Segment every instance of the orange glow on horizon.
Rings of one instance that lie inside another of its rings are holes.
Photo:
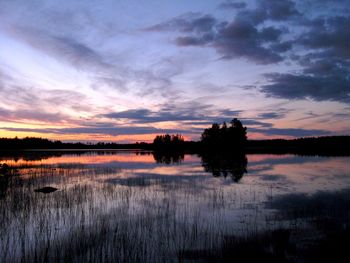
[[[155,137],[165,133],[140,134],[120,135],[112,136],[114,135],[92,134],[56,134],[52,133],[20,132],[4,131],[0,131],[0,138],[13,138],[17,137],[21,139],[27,137],[32,137],[43,138],[51,140],[58,140],[64,142],[90,142],[94,143],[101,142],[128,143],[144,142],[148,143],[152,143]],[[294,139],[295,137],[291,136],[269,135],[258,133],[252,132],[247,135],[249,140],[279,139]],[[200,138],[200,136],[196,136],[184,135],[181,134],[185,141],[198,141]]]
[[[104,155],[69,155],[69,154],[57,157],[51,157],[44,159],[31,161],[21,159],[14,161],[13,158],[6,159],[5,157],[2,161],[6,161],[11,165],[17,166],[24,165],[43,165],[66,164],[68,163],[73,164],[96,164],[117,162],[120,163],[154,163],[155,161],[152,154],[144,154],[126,153],[122,151],[116,153],[118,154]]]

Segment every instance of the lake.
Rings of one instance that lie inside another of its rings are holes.
[[[6,163],[16,170],[17,175],[10,178],[0,178],[0,262],[223,262],[235,259],[266,259],[272,262],[316,262],[321,257],[334,259],[334,252],[341,257],[345,240],[349,241],[350,211],[350,157],[330,157],[256,154],[223,156],[179,154],[173,155],[134,150],[101,150],[97,151],[31,151],[3,154],[0,158],[0,163]],[[44,187],[52,187],[52,193],[39,192]],[[320,252],[320,248],[328,248]]]

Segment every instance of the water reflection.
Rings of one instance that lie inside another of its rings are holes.
[[[234,182],[239,182],[247,171],[248,159],[244,153],[228,154],[223,155],[213,154],[207,154],[201,154],[202,161],[202,165],[206,172],[210,172],[214,177],[219,177],[221,176],[225,178],[230,176]]]
[[[20,176],[11,177],[11,181],[0,182],[0,262],[35,262],[42,261],[83,262],[100,261],[102,254],[105,262],[180,262],[199,259],[205,262],[209,258],[222,262],[235,260],[255,252],[263,258],[280,257],[276,262],[283,262],[285,255],[295,256],[303,255],[296,249],[294,240],[305,240],[309,237],[334,235],[319,227],[331,224],[341,226],[343,233],[349,233],[349,215],[350,163],[348,157],[327,158],[286,155],[183,155],[162,155],[144,151],[107,151],[103,152],[70,152],[34,153],[35,157],[30,157],[28,153],[1,157],[1,161],[17,168]],[[233,184],[225,177],[241,183]],[[41,194],[45,190],[51,194]]]
[[[166,151],[164,152],[160,151],[156,151],[152,153],[155,161],[160,164],[179,164],[184,161],[184,156],[185,156],[184,152],[172,152]]]
[[[205,172],[211,173],[215,177],[222,177],[226,178],[229,177],[235,182],[239,182],[244,175],[247,171],[248,159],[244,153],[227,154],[219,154],[201,153],[199,155],[201,159],[202,166]],[[160,164],[165,164],[169,165],[174,164],[181,164],[185,158],[185,154],[182,152],[167,152],[157,151],[152,153],[155,161]]]

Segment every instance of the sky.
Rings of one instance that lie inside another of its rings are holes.
[[[233,118],[239,118],[248,129],[249,139],[286,138],[350,134],[350,0],[252,0],[248,1],[180,0],[137,0],[73,0],[67,1],[45,0],[0,0],[0,137],[20,137],[33,136],[65,141],[109,141],[122,142],[151,141],[157,134],[180,133],[188,140],[199,140],[202,131],[214,122],[228,122]]]

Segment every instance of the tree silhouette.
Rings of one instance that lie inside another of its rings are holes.
[[[184,137],[178,134],[174,135],[164,134],[166,135],[157,135],[154,140],[153,143],[154,148],[159,150],[174,149],[178,149],[182,148],[184,143]]]
[[[221,148],[221,150],[236,150],[241,149],[245,146],[247,139],[247,128],[242,125],[241,121],[235,118],[230,122],[229,128],[225,122],[221,126],[216,123],[212,124],[212,127],[204,130],[201,137],[201,141],[205,147],[214,148]]]

